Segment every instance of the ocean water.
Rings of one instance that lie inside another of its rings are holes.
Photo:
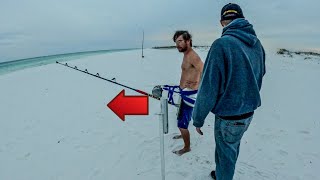
[[[102,54],[116,52],[132,50],[135,50],[133,49],[119,49],[115,50],[106,50],[92,51],[82,52],[63,54],[46,56],[23,59],[0,63],[0,75],[6,74],[9,73],[27,68],[45,65],[53,63],[56,63],[56,61],[63,62],[74,60],[89,56]]]

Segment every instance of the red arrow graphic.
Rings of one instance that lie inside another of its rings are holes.
[[[149,114],[148,103],[148,96],[125,96],[125,90],[122,90],[114,99],[110,101],[107,105],[121,120],[125,121],[125,115],[147,115]]]

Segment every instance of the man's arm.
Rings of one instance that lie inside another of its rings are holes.
[[[200,77],[202,75],[203,67],[204,65],[202,61],[198,55],[196,53],[195,56],[193,59],[191,63],[195,68],[199,73],[200,71]]]
[[[209,113],[214,107],[216,103],[218,95],[219,95],[221,87],[224,83],[224,57],[222,48],[218,39],[213,44],[207,56],[204,66],[200,86],[194,108],[193,113],[193,125],[199,128],[203,126],[206,117]]]

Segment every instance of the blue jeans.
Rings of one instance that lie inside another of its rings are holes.
[[[234,175],[236,162],[239,154],[240,145],[241,139],[244,133],[248,128],[252,120],[253,116],[245,119],[237,120],[226,120],[219,117],[215,115],[215,123],[214,132],[216,145],[215,154],[216,172],[216,176],[217,180],[232,180]]]

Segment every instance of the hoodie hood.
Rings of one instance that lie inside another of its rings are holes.
[[[252,25],[245,19],[241,18],[240,19],[236,19],[234,20],[229,24],[225,27],[223,28],[222,37],[226,35],[229,35],[237,38],[246,44],[250,46],[254,46],[258,40],[258,39]]]

